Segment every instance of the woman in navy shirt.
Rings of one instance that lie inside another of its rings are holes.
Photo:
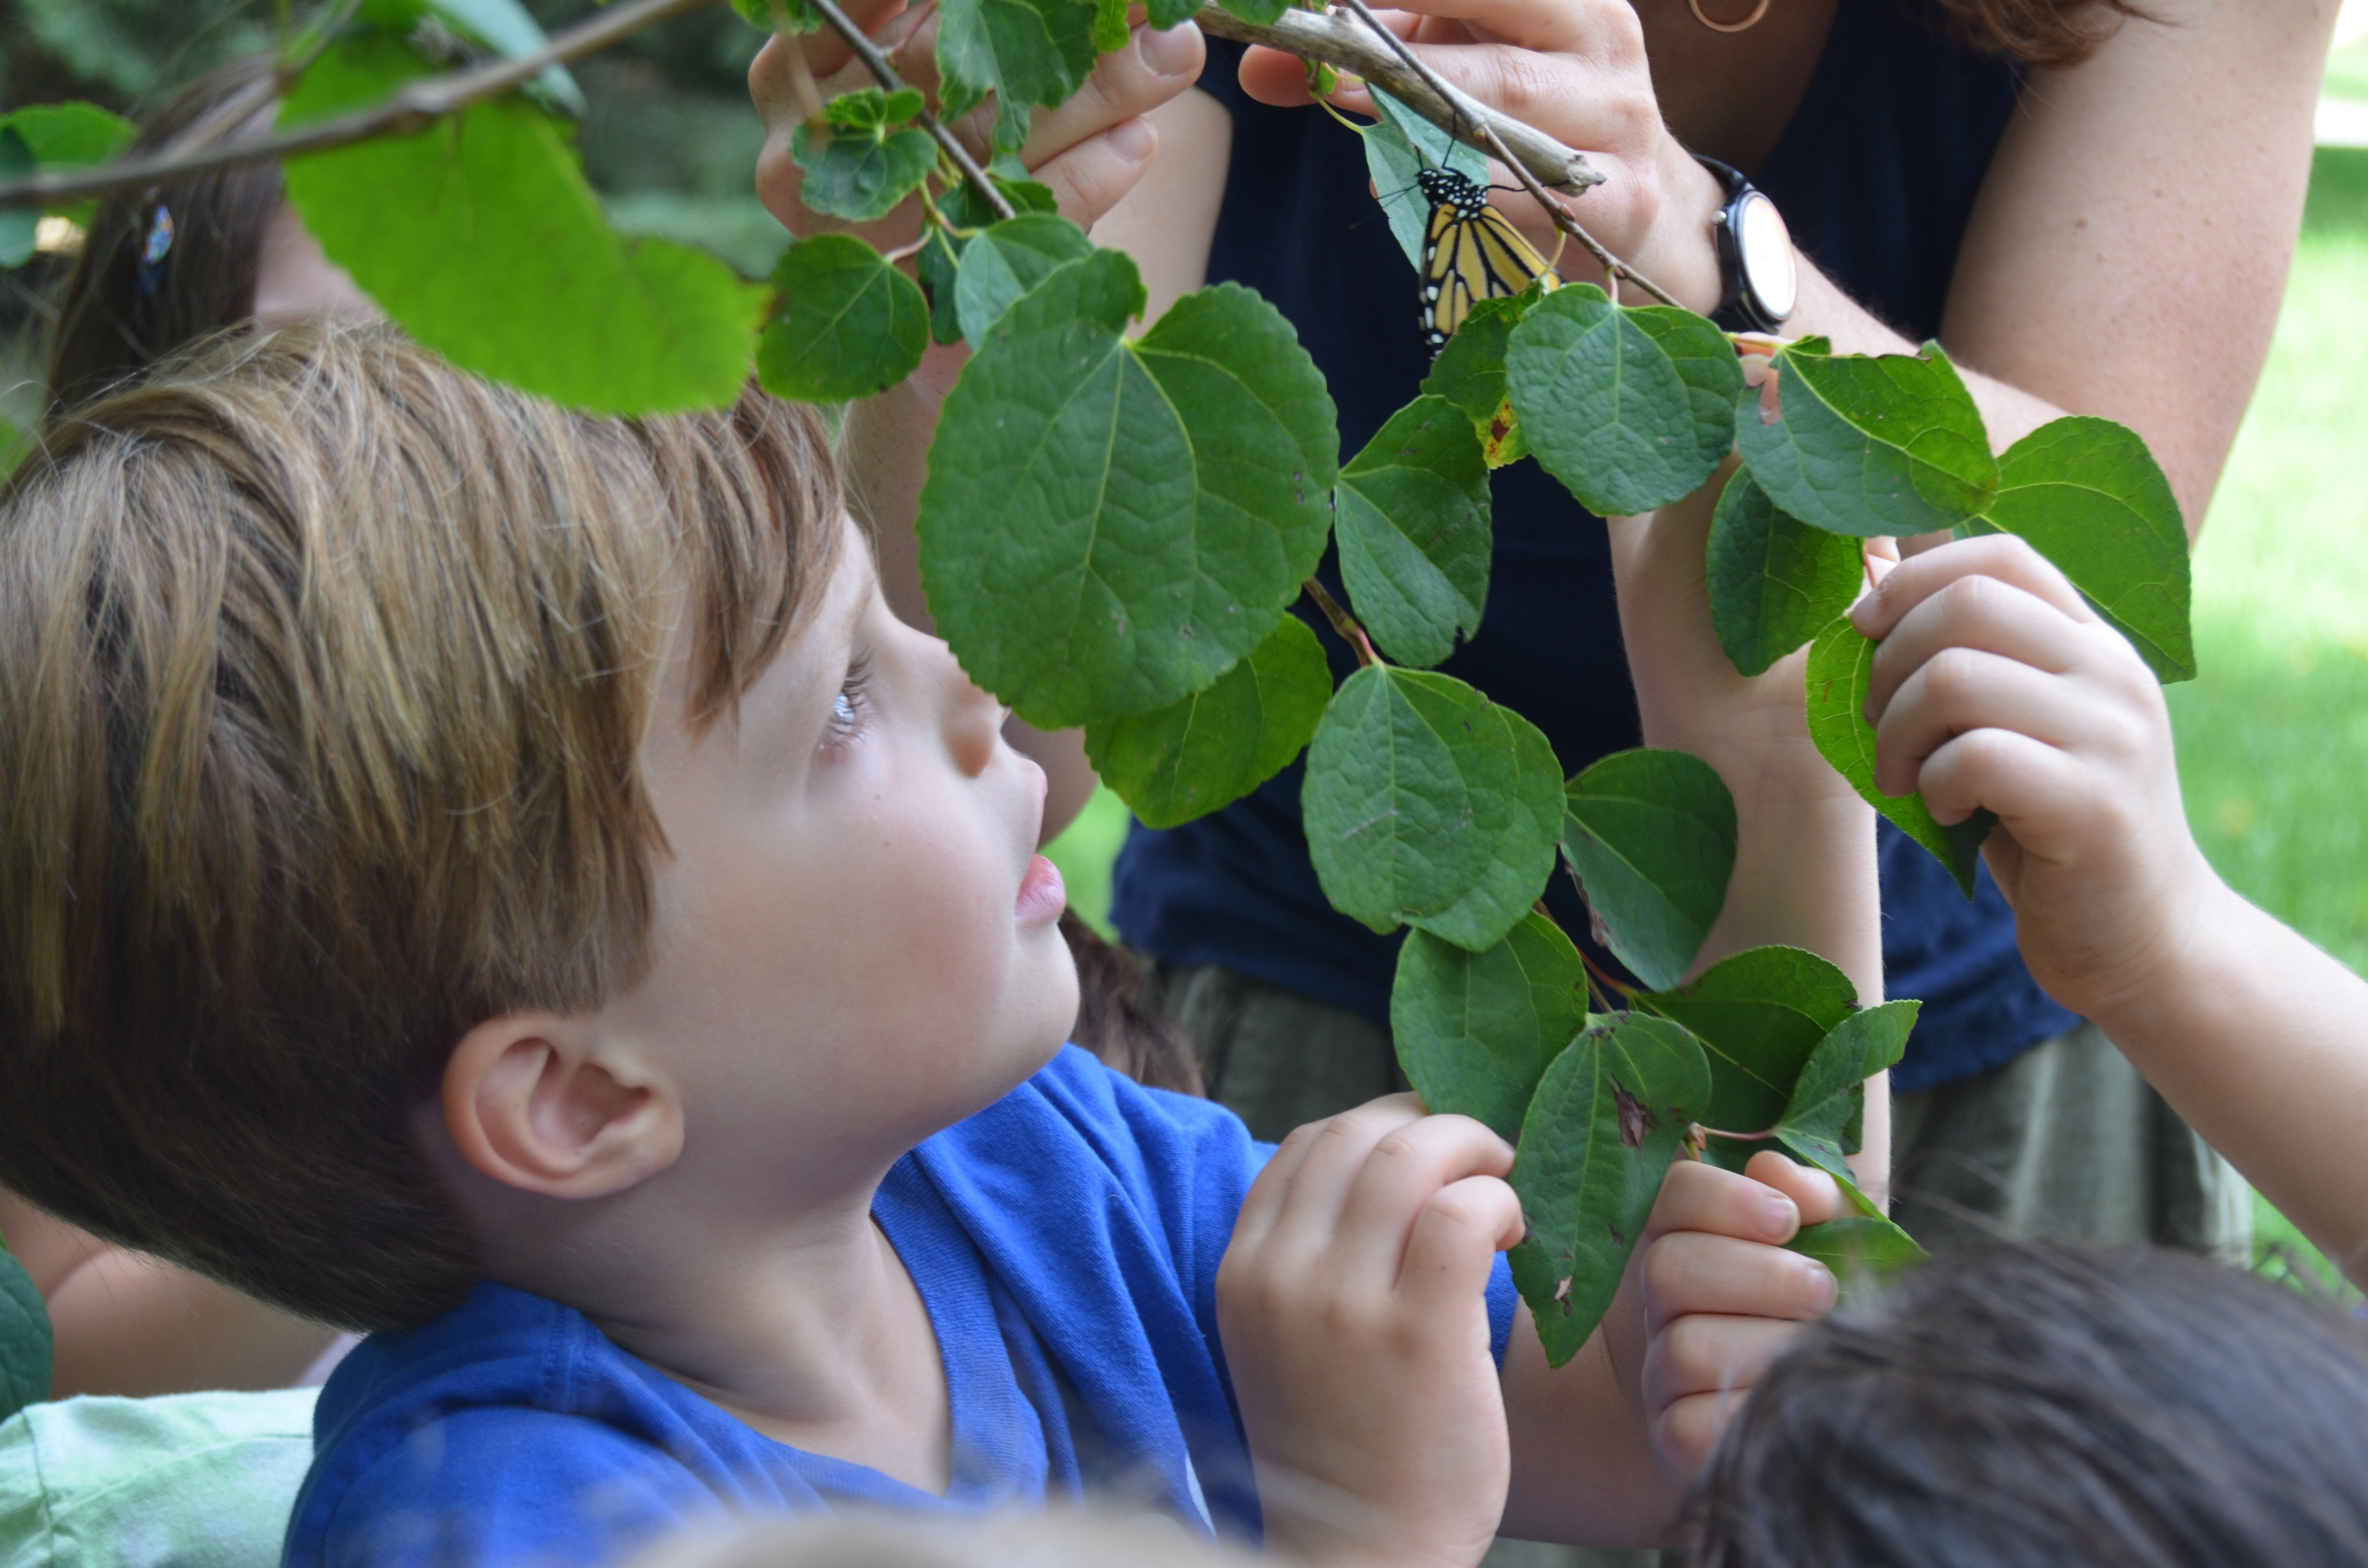
[[[1725,196],[1691,151],[1742,167],[1785,213],[1804,263],[1802,299],[1785,331],[1828,335],[1844,352],[1898,352],[1938,335],[1959,360],[1999,448],[2065,411],[2116,417],[2147,437],[2197,529],[2266,353],[2298,223],[2332,8],[2297,0],[1423,0],[1414,36],[1440,74],[1587,153],[1610,179],[1577,203],[1593,233],[1699,311],[1721,297],[1709,222]],[[1929,1240],[1994,1232],[2241,1249],[2248,1226],[2245,1191],[2095,1032],[2040,993],[2016,951],[2010,910],[1986,871],[1970,904],[1938,865],[1885,824],[1880,846],[1887,992],[1927,1004],[1895,1083],[1903,1218]],[[1306,104],[1297,62],[1213,40],[1200,87],[1154,113],[1163,152],[1135,193],[1095,230],[1142,262],[1156,313],[1204,278],[1248,283],[1291,317],[1338,400],[1344,457],[1413,395],[1429,362],[1416,322],[1416,279],[1372,199],[1360,140]],[[1193,1036],[1210,1088],[1267,1138],[1398,1085],[1386,1018],[1396,943],[1330,910],[1308,862],[1295,766],[1242,801],[1174,831],[1135,829],[1119,862],[1112,918],[1151,960],[1165,1008]],[[1613,604],[1604,528],[1531,461],[1495,474],[1495,567],[1481,631],[1443,666],[1540,724],[1567,773],[1640,741]],[[1572,888],[1560,879],[1547,898],[1566,931],[1588,929]],[[1552,244],[1527,197],[1498,196],[1507,214]],[[1353,663],[1319,623],[1340,674]]]

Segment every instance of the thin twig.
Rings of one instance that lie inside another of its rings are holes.
[[[168,149],[87,169],[37,174],[0,184],[0,209],[51,205],[158,184],[188,175],[319,152],[379,136],[416,132],[436,120],[518,86],[551,68],[600,51],[645,28],[716,2],[700,0],[621,0],[615,6],[552,39],[544,48],[530,54],[415,81],[378,104],[280,134],[225,142],[190,151]]]
[[[1522,160],[1516,157],[1489,117],[1477,119],[1475,129],[1484,148],[1507,165],[1561,232],[1586,246],[1615,286],[1622,279],[1633,282],[1666,305],[1681,308],[1675,298],[1613,255],[1583,228],[1559,198],[1549,193]],[[1341,0],[1411,69],[1442,98],[1454,102],[1451,88],[1424,64],[1405,41],[1381,23],[1363,0]]]
[[[1372,667],[1383,664],[1362,628],[1351,615],[1332,597],[1318,579],[1311,575],[1304,582],[1304,586],[1341,638],[1351,645],[1357,654],[1361,667]]]
[[[998,219],[1008,220],[1016,216],[1013,208],[966,149],[940,119],[925,108],[918,119]],[[886,93],[894,94],[906,86],[879,47],[848,19],[832,0],[808,0],[811,5],[872,74]]]
[[[1577,192],[1603,182],[1605,176],[1580,153],[1526,123],[1486,107],[1431,75],[1408,70],[1397,51],[1375,44],[1365,28],[1349,17],[1292,8],[1270,25],[1249,22],[1209,4],[1192,17],[1204,34],[1262,45],[1335,67],[1381,86],[1424,119],[1483,153],[1493,150],[1478,137],[1475,127],[1491,127],[1514,152],[1514,161],[1547,186]]]

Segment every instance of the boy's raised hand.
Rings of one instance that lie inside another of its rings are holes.
[[[1999,534],[1948,544],[1903,562],[1852,612],[1860,631],[1879,641],[1866,716],[1877,725],[1877,785],[1896,794],[1919,790],[1940,822],[1952,824],[1985,807],[2000,819],[1984,852],[2016,915],[2022,954],[2047,993],[2083,1016],[2098,1017],[2183,953],[2218,881],[2190,835],[2180,798],[2167,709],[2156,678],[2122,636],[2092,611],[2061,574],[2021,540]]]
[[[1426,1116],[1414,1095],[1396,1095],[1295,1131],[1252,1187],[1216,1279],[1221,1337],[1252,1450],[1269,1544],[1311,1562],[1471,1565],[1485,1552],[1503,1510],[1509,1460],[1503,1400],[1491,1348],[1485,1294],[1493,1256],[1523,1234],[1519,1204],[1504,1180],[1513,1151],[1480,1122],[1458,1116]]]

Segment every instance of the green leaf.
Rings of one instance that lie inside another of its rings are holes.
[[[791,138],[792,158],[806,173],[800,199],[811,210],[864,223],[883,217],[920,186],[937,163],[938,145],[926,131],[911,128],[885,133],[878,130],[839,129],[819,136],[810,123],[799,123]]]
[[[1097,0],[1093,31],[1093,45],[1098,53],[1113,52],[1125,47],[1131,38],[1127,20],[1128,0]]]
[[[1539,282],[1519,295],[1476,301],[1459,330],[1435,359],[1421,392],[1445,398],[1466,413],[1481,440],[1484,460],[1490,469],[1505,466],[1530,455],[1530,446],[1508,396],[1504,359],[1513,329],[1545,291]]]
[[[1066,219],[1048,214],[1026,214],[991,226],[974,237],[962,252],[954,291],[956,309],[962,335],[974,352],[983,347],[986,334],[1008,308],[1061,265],[1090,255],[1095,247],[1084,230]]]
[[[1816,528],[1859,537],[1909,536],[1948,529],[1985,509],[1998,491],[1998,472],[1979,412],[1946,354],[1934,343],[1916,356],[1840,357],[1812,351],[1805,341],[1781,349],[1774,359],[1782,416],[1763,424],[1759,389],[1742,389],[1735,398],[1735,435],[1748,467],[1776,506]]]
[[[1546,1069],[1587,1025],[1587,975],[1576,949],[1552,920],[1533,913],[1516,923],[1500,942],[1475,953],[1417,930],[1400,948],[1391,998],[1391,1027],[1399,1063],[1431,1111],[1467,1115],[1485,1123],[1509,1142],[1518,1139],[1530,1100]]]
[[[52,1326],[42,1298],[17,1259],[0,1248],[0,1420],[28,1405],[50,1398],[54,1354]]]
[[[1059,728],[1165,708],[1206,687],[1267,639],[1322,554],[1338,444],[1330,396],[1289,323],[1253,292],[1228,283],[1185,296],[1136,342],[1120,335],[1145,298],[1133,261],[1107,249],[1056,269],[997,322],[943,406],[918,518],[921,574],[938,625],[973,676],[1040,728]]]
[[[1515,328],[1505,358],[1511,399],[1535,456],[1588,509],[1605,517],[1645,512],[1690,494],[1707,482],[1734,445],[1732,409],[1744,383],[1736,353],[1723,332],[1703,318],[1670,307],[1620,308],[1593,285],[1572,285],[1545,295]]]
[[[960,258],[975,233],[996,222],[996,214],[966,180],[938,195],[934,204],[954,232],[932,224],[916,265],[919,280],[931,304],[931,335],[942,345],[962,340],[955,293]],[[1049,188],[1031,181],[1004,179],[989,175],[1016,214],[1054,211],[1056,203]]]
[[[35,250],[40,212],[32,207],[0,209],[0,267],[14,268],[28,261]],[[0,126],[0,181],[29,176],[35,170],[35,158],[20,134],[11,126]]]
[[[1208,813],[1250,792],[1290,764],[1308,744],[1332,694],[1331,677],[1319,642],[1304,622],[1286,613],[1262,644],[1210,687],[1164,710],[1087,724],[1085,747],[1097,773],[1146,825],[1169,828]]]
[[[1484,187],[1490,182],[1486,156],[1454,139],[1370,82],[1368,91],[1380,117],[1377,124],[1362,129],[1362,141],[1373,188],[1395,238],[1411,264],[1419,273],[1430,206],[1417,180],[1421,169],[1441,167],[1460,172]],[[1255,17],[1236,6],[1226,6],[1237,15],[1270,24],[1273,17]],[[1417,311],[1419,301],[1410,294],[1406,304],[1409,312]]]
[[[541,51],[550,41],[541,28],[518,0],[424,0],[421,8],[431,12],[453,32],[479,43],[505,59],[519,59]],[[564,65],[553,64],[535,78],[534,86],[552,103],[568,113],[581,118],[588,108],[580,86]],[[408,25],[387,29],[400,34],[409,32]]]
[[[1708,586],[1713,619],[1721,644],[1740,674],[1755,676],[1804,644],[1853,604],[1864,581],[1863,547],[1849,538],[1811,528],[1777,508],[1747,471],[1738,471],[1729,482],[1714,513],[1708,546]]]
[[[842,93],[824,105],[824,118],[830,128],[859,132],[881,132],[916,118],[926,105],[921,94],[911,87],[900,88],[893,97],[876,85]]]
[[[1837,1306],[1848,1308],[1866,1301],[1897,1274],[1929,1260],[1929,1255],[1903,1230],[1886,1218],[1855,1215],[1805,1227],[1787,1244],[1787,1249],[1819,1260],[1834,1274],[1839,1288]]]
[[[2069,416],[2047,424],[2015,444],[2000,460],[2000,489],[1981,520],[2027,540],[2067,576],[2095,608],[2128,640],[2165,684],[2194,678],[2196,668],[2190,622],[2190,552],[2187,534],[2170,485],[2141,437],[2126,427],[2102,418]]]
[[[1410,924],[1474,951],[1493,946],[1531,908],[1550,873],[1560,817],[1559,769],[1543,735],[1529,722],[1452,677],[1378,665],[1360,670],[1338,691],[1311,744],[1303,802],[1311,855],[1321,885],[1336,907],[1378,930]]]
[[[0,118],[0,128],[17,134],[35,165],[45,170],[92,167],[118,159],[127,151],[137,132],[133,123],[92,103],[76,101],[20,108]]]
[[[936,48],[942,114],[949,120],[961,117],[992,92],[998,98],[999,113],[993,142],[997,149],[1015,152],[1026,142],[1030,106],[1053,106],[1065,101],[1083,83],[1094,65],[1097,7],[1092,0],[942,0]]]
[[[734,9],[751,25],[764,30],[810,34],[825,25],[821,15],[802,0],[732,0]]]
[[[1509,1180],[1520,1200],[1530,1233],[1509,1255],[1514,1279],[1531,1306],[1551,1366],[1565,1364],[1591,1334],[1615,1294],[1629,1255],[1643,1233],[1668,1165],[1710,1097],[1711,1074],[1701,1047],[1683,1028],[1662,1019],[1632,1013],[1595,1021],[1547,1070],[1528,1109]]]
[[[728,405],[744,383],[767,293],[708,254],[656,240],[628,240],[609,229],[562,126],[520,97],[479,103],[412,136],[382,139],[289,161],[287,192],[326,253],[409,334],[464,368],[572,405],[618,414]],[[377,103],[430,67],[396,40],[369,37],[330,49],[312,67],[281,109],[281,125],[297,126],[361,103]]]
[[[1818,1045],[1857,1010],[1856,986],[1842,971],[1819,956],[1800,949],[1762,946],[1724,959],[1682,989],[1637,997],[1635,1005],[1683,1024],[1700,1040],[1711,1061],[1714,1087],[1704,1123],[1735,1133],[1770,1130],[1781,1119],[1802,1070]],[[1713,1140],[1713,1154],[1736,1146]],[[1736,1165],[1752,1151],[1744,1148]]]
[[[1486,598],[1491,551],[1489,481],[1477,434],[1461,410],[1442,398],[1424,394],[1397,412],[1338,474],[1336,528],[1344,582],[1367,631],[1388,656],[1416,666],[1433,666],[1452,653],[1457,638],[1476,634]]]
[[[1806,670],[1807,718],[1811,736],[1822,756],[1878,811],[1943,863],[1969,900],[1974,896],[1980,847],[1996,818],[1987,811],[1978,811],[1964,822],[1950,826],[1940,824],[1918,792],[1894,798],[1880,791],[1873,779],[1877,733],[1862,714],[1871,690],[1871,668],[1877,644],[1862,635],[1846,615],[1833,620],[1812,643]]]
[[[1896,1000],[1850,1015],[1820,1042],[1802,1069],[1777,1130],[1780,1141],[1795,1154],[1848,1183],[1854,1179],[1844,1159],[1860,1149],[1864,1081],[1887,1070],[1900,1059],[1922,1004],[1912,1000]]]
[[[872,395],[904,380],[919,363],[928,340],[928,308],[917,286],[863,242],[847,234],[820,234],[790,246],[777,267],[772,280],[782,308],[765,330],[757,353],[758,375],[764,389],[775,396],[811,402],[835,402]]]
[[[1736,851],[1736,817],[1731,794],[1716,771],[1700,758],[1680,751],[1636,749],[1607,756],[1567,782],[1563,850],[1612,952],[1646,985],[1657,990],[1674,986],[1691,964],[1724,904]]]

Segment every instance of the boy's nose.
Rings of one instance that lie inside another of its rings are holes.
[[[1008,710],[997,699],[976,685],[962,668],[948,647],[940,641],[937,645],[937,656],[942,660],[946,689],[946,733],[950,752],[958,767],[966,774],[975,776],[991,765]]]

